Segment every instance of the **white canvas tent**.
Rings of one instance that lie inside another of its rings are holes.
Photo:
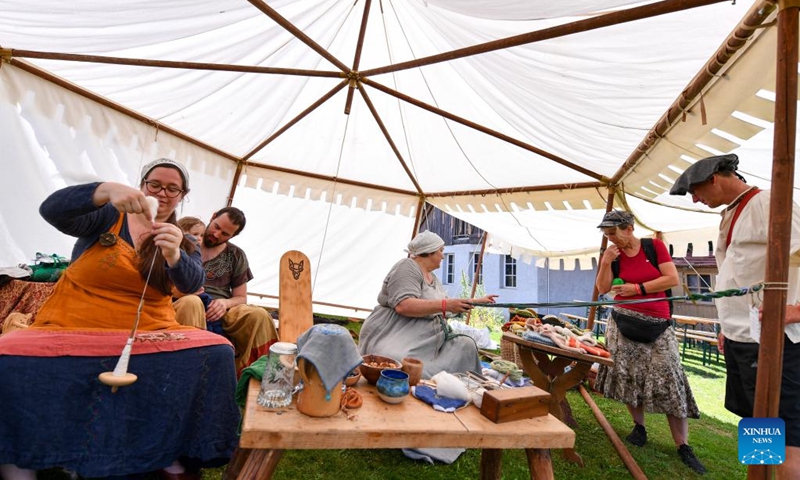
[[[639,232],[661,231],[679,254],[688,244],[714,240],[718,216],[667,194],[671,181],[694,160],[722,151],[740,153],[742,173],[755,184],[768,187],[771,168],[775,57],[775,3],[763,1],[716,2],[707,0],[634,1],[446,0],[370,1],[298,0],[264,1],[198,0],[192,2],[0,1],[0,166],[2,266],[30,261],[35,252],[69,254],[73,239],[58,234],[37,215],[38,204],[57,187],[98,179],[137,183],[140,166],[159,155],[182,160],[191,170],[192,192],[181,213],[206,217],[229,202],[247,212],[248,225],[235,242],[247,251],[255,276],[249,292],[266,295],[257,303],[276,305],[278,260],[286,250],[301,250],[311,258],[315,310],[362,315],[349,307],[372,308],[384,274],[401,256],[426,201],[489,232],[491,246],[522,258],[569,256],[584,259],[598,251],[600,237],[595,227],[606,206],[609,184],[640,221]]]

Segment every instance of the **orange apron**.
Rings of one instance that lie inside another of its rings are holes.
[[[112,245],[104,246],[99,241],[86,250],[81,256],[66,269],[57,283],[52,294],[41,308],[31,328],[58,329],[114,329],[131,330],[134,324],[145,283],[137,268],[138,255],[133,247],[118,236],[126,216],[121,214],[117,222],[105,236],[112,234],[116,240]],[[148,285],[145,294],[138,331],[169,330],[185,330],[193,328],[182,326],[176,322],[171,295],[165,295]]]

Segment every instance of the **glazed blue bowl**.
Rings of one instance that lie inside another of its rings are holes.
[[[400,403],[405,400],[409,393],[409,377],[407,373],[400,370],[383,369],[376,384],[377,391],[380,398],[387,403],[394,404]]]

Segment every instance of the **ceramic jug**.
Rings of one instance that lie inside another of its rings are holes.
[[[327,392],[321,379],[314,365],[308,362],[304,358],[300,358],[297,362],[298,371],[303,381],[303,387],[298,395],[297,406],[297,410],[306,415],[314,417],[327,417],[336,414],[340,409],[342,393],[342,381],[338,382],[332,389],[330,393]]]

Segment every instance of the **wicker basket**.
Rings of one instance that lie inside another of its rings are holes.
[[[515,363],[521,370],[523,367],[519,354],[518,349],[518,345],[504,338],[501,341],[501,359],[509,361]]]

